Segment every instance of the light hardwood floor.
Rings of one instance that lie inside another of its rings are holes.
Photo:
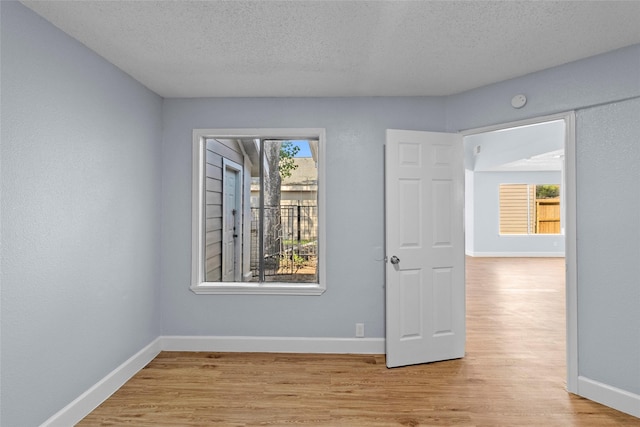
[[[565,332],[564,259],[467,258],[467,351],[464,359],[392,369],[385,368],[384,355],[346,355],[231,353],[193,353],[163,352],[110,398],[81,422],[79,426],[121,425],[140,426],[284,426],[289,425],[356,426],[640,426],[640,420],[565,392]]]

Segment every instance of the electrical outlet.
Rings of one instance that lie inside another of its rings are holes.
[[[364,337],[365,335],[364,327],[364,323],[356,323],[356,329],[355,336],[358,337]]]

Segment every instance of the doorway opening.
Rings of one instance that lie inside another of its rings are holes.
[[[467,295],[473,299],[473,286],[479,286],[472,275],[483,274],[498,287],[484,291],[491,292],[496,304],[491,307],[511,311],[513,315],[529,316],[532,327],[541,327],[549,332],[560,329],[554,338],[564,340],[566,345],[547,348],[543,351],[565,351],[567,391],[577,392],[577,324],[575,203],[575,115],[571,112],[462,132],[465,154],[465,244],[468,263]],[[541,233],[521,232],[501,233],[501,215],[506,218],[518,209],[525,212],[525,225],[532,215],[531,202],[524,198],[522,207],[515,206],[518,202],[512,200],[513,207],[500,204],[501,186],[525,184],[529,186],[557,184],[559,188],[558,203],[560,211],[558,233]],[[536,300],[542,304],[554,295],[558,296],[549,307],[564,307],[566,326],[561,324],[562,316],[558,317],[556,312],[527,311]],[[548,357],[533,350],[540,347],[533,345],[525,351],[533,357]],[[508,317],[496,319],[503,328],[509,328]],[[469,319],[469,335],[473,334],[474,319]],[[545,324],[549,319],[556,319],[553,324]],[[518,334],[527,334],[526,328]],[[518,341],[516,336],[510,345]]]

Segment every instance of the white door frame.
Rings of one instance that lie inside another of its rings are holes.
[[[462,136],[466,136],[517,127],[559,120],[565,120],[564,169],[565,212],[566,212],[565,233],[566,293],[566,353],[567,375],[567,391],[578,394],[578,334],[577,303],[577,271],[576,206],[576,146],[575,123],[575,111],[561,113],[518,121],[461,131]]]

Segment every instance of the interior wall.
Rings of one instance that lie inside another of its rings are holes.
[[[475,242],[474,238],[475,234],[475,212],[474,199],[475,189],[474,174],[471,170],[465,169],[464,193],[465,195],[464,217],[465,225],[465,251],[467,255],[471,255],[475,250]]]
[[[525,119],[569,111],[597,105],[610,103],[639,96],[640,88],[640,79],[638,71],[640,67],[640,44],[530,74],[525,76],[482,87],[446,98],[446,110],[447,130],[453,132],[512,122]],[[522,109],[514,109],[511,105],[511,98],[517,94],[526,94],[527,104]]]
[[[2,425],[38,425],[159,335],[255,335],[351,337],[355,322],[366,322],[368,337],[384,336],[383,241],[383,145],[385,128],[447,130],[456,131],[578,108],[578,236],[587,236],[578,246],[580,374],[638,394],[638,332],[640,319],[637,286],[638,201],[631,192],[638,184],[627,158],[615,157],[600,163],[609,153],[595,147],[602,141],[636,159],[638,100],[620,101],[640,96],[640,45],[445,98],[235,99],[173,99],[164,101],[17,2],[1,2],[1,156],[2,309],[1,375]],[[327,129],[328,291],[320,297],[229,296],[198,296],[190,292],[191,129],[213,127],[323,127]],[[594,203],[588,184],[593,170],[607,182],[622,184],[613,194],[631,196],[617,199],[620,223],[612,225],[623,244],[589,228],[606,213],[603,203]],[[530,100],[522,110],[514,110],[508,102],[516,93],[526,93]],[[596,276],[590,262],[605,253]],[[608,295],[607,304],[597,304],[605,288]],[[155,291],[161,278],[161,294]],[[157,149],[161,138],[163,154]]]
[[[168,99],[164,101],[163,174],[162,311],[162,333],[169,335],[316,337],[354,337],[355,323],[365,323],[367,337],[384,337],[384,294],[383,149],[386,128],[442,130],[444,122],[444,107],[442,98],[416,98],[198,99]],[[191,241],[191,166],[192,130],[199,128],[326,128],[326,222],[327,232],[326,251],[327,291],[320,296],[228,295],[196,295],[190,291]]]
[[[1,13],[1,217],[2,301],[1,392],[2,407],[1,426],[38,426],[160,335],[158,303],[160,224],[160,181],[161,99],[130,77],[17,2],[2,2]]]
[[[562,119],[549,122],[473,134],[464,137],[465,160],[465,168],[475,171],[488,171],[505,170],[505,166],[512,170],[534,170],[535,163],[522,164],[515,166],[511,163],[527,159],[532,159],[539,155],[564,149],[565,139],[565,124]],[[546,166],[551,170],[560,170],[562,166],[560,159],[556,159],[555,163],[548,158]]]
[[[638,245],[640,241],[639,223],[637,153],[640,131],[638,127],[640,87],[640,44],[630,47],[446,98],[448,131],[456,131],[509,122],[577,109],[576,141],[577,171],[577,237],[578,348],[579,353],[578,374],[630,393],[640,393],[639,359],[640,301],[638,294]],[[524,108],[518,110],[511,108],[510,99],[518,93],[526,94],[529,100]],[[614,220],[603,226],[603,219],[611,216],[615,198]],[[602,191],[611,193],[597,199]],[[613,189],[607,183],[619,185]]]
[[[473,216],[472,221],[478,225],[472,228],[473,236],[473,245],[466,248],[468,254],[476,256],[563,256],[565,249],[565,239],[563,234],[515,235],[501,235],[499,230],[500,208],[499,184],[555,184],[561,182],[562,176],[560,171],[534,172],[473,172]]]
[[[577,171],[578,193],[577,207],[578,215],[578,276],[579,280],[578,301],[580,375],[640,395],[640,167],[640,97],[632,100],[584,109],[577,113],[578,141]]]

